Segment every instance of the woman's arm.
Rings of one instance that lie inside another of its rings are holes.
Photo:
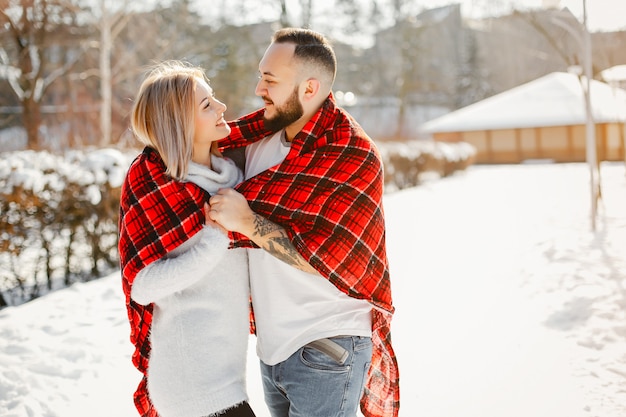
[[[131,298],[139,304],[146,305],[161,299],[191,286],[208,273],[212,266],[216,265],[228,250],[229,240],[219,228],[212,226],[205,226],[202,230],[179,247],[167,257],[154,262],[141,270],[133,282],[131,290]]]

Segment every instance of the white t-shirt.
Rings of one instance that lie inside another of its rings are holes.
[[[362,336],[371,337],[371,314],[372,306],[369,302],[350,297],[340,291],[326,279],[319,275],[307,273],[285,263],[264,250],[258,249],[249,249],[249,260],[251,291],[257,330],[257,354],[265,364],[274,365],[285,360],[301,347],[312,341],[327,337],[342,336]],[[282,131],[246,147],[246,167],[245,178],[248,179],[283,161],[290,149],[290,143],[285,140],[284,131]]]

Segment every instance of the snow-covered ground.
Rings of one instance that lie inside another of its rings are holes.
[[[393,324],[393,338],[401,370],[401,417],[623,417],[626,413],[626,169],[623,164],[604,164],[602,168],[602,200],[597,220],[597,232],[591,233],[588,171],[585,164],[493,166],[479,166],[452,177],[385,196],[389,249],[396,313]],[[130,363],[131,348],[119,272],[104,278],[57,291],[29,303],[0,310],[0,415],[7,417],[135,417],[131,396],[140,376]],[[258,369],[251,337],[248,378],[250,398],[258,417],[269,416],[263,404]]]

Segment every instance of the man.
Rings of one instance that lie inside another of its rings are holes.
[[[266,103],[264,108],[231,123],[231,136],[220,146],[228,148],[246,147],[246,180],[235,189],[223,189],[211,198],[211,219],[230,231],[233,247],[259,247],[265,250],[249,250],[251,289],[255,328],[266,402],[273,417],[325,417],[338,415],[355,416],[359,405],[366,417],[396,417],[399,406],[398,371],[390,336],[390,322],[393,310],[385,245],[385,230],[382,204],[383,182],[381,161],[373,142],[345,111],[337,107],[331,91],[336,72],[336,60],[332,48],[323,36],[310,30],[288,28],[276,32],[259,65],[260,77],[255,93]]]

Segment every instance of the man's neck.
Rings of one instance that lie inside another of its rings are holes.
[[[311,111],[313,112],[306,113],[299,119],[295,122],[285,128],[285,137],[288,142],[292,142],[295,137],[313,117],[317,113],[321,107],[321,106]]]

